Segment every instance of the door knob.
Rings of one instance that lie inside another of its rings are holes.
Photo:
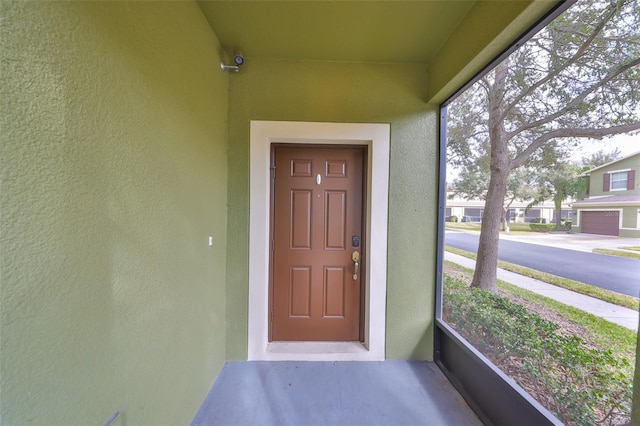
[[[357,250],[352,253],[352,259],[354,263],[354,272],[353,277],[352,275],[354,281],[358,279],[358,278],[360,254]]]

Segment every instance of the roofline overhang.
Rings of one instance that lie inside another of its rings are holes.
[[[640,155],[640,151],[633,153],[619,159],[610,162],[600,166],[594,168],[584,172],[579,176],[589,177],[592,172],[608,167],[616,163],[620,162],[637,155]]]
[[[607,206],[616,207],[623,207],[636,206],[640,208],[640,201],[628,201],[624,202],[599,202],[577,203],[573,203],[572,206],[573,208],[586,207],[609,207]]]
[[[528,0],[520,2],[513,2],[512,15],[505,16],[505,11],[496,15],[495,4],[491,2],[476,2],[471,11],[457,27],[481,36],[471,40],[456,34],[449,38],[434,57],[429,65],[427,99],[429,103],[446,104],[509,55],[557,16],[574,4],[577,0]],[[505,26],[496,25],[494,31],[487,31],[487,21],[501,17],[506,22],[510,22]],[[474,30],[481,27],[483,31]]]

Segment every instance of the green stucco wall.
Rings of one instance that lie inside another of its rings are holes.
[[[219,71],[219,44],[195,2],[1,2],[0,54],[2,85],[0,103],[2,177],[0,237],[1,298],[0,413],[3,424],[71,425],[101,424],[116,411],[123,413],[115,424],[187,424],[195,413],[224,361],[227,108],[228,76]],[[208,235],[214,236],[214,247],[208,248]]]
[[[388,249],[387,330],[386,355],[388,359],[432,359],[436,242],[437,190],[438,173],[437,166],[437,106],[425,104],[427,71],[425,66],[301,61],[260,60],[248,58],[242,72],[230,76],[228,215],[228,235],[227,268],[227,358],[232,359],[247,359],[247,341],[249,172],[249,120],[270,120],[391,123]]]
[[[640,238],[640,231],[634,230],[622,230],[621,229],[619,237],[632,238]]]
[[[627,207],[623,208],[622,215],[622,228],[640,228],[637,223],[639,215],[638,212],[639,209],[637,205],[632,207]]]
[[[528,28],[532,26],[559,2],[558,0],[516,0],[503,2],[493,1],[477,1],[447,40],[430,63],[428,99],[432,102],[442,102],[484,68],[492,60],[511,45],[514,39],[518,38]]]

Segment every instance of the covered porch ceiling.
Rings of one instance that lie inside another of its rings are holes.
[[[199,0],[200,7],[225,50],[241,49],[247,58],[302,60],[425,64],[428,69],[428,101],[440,102],[476,73],[556,4],[556,0],[435,0],[413,1],[348,1],[344,0],[290,1],[213,1]]]

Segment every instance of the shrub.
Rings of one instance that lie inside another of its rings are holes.
[[[547,232],[552,230],[555,228],[555,224],[535,223],[530,223],[529,225],[531,229],[532,230],[536,232]]]
[[[454,215],[453,215],[449,217],[449,221],[452,222],[458,222],[458,217]]]
[[[630,421],[632,390],[631,374],[624,374],[630,367],[628,360],[614,356],[611,351],[591,348],[580,337],[560,334],[558,325],[526,310],[523,306],[483,290],[469,287],[464,283],[445,275],[443,289],[443,317],[450,325],[500,368],[508,367],[510,376],[564,422],[569,425],[620,424]]]

